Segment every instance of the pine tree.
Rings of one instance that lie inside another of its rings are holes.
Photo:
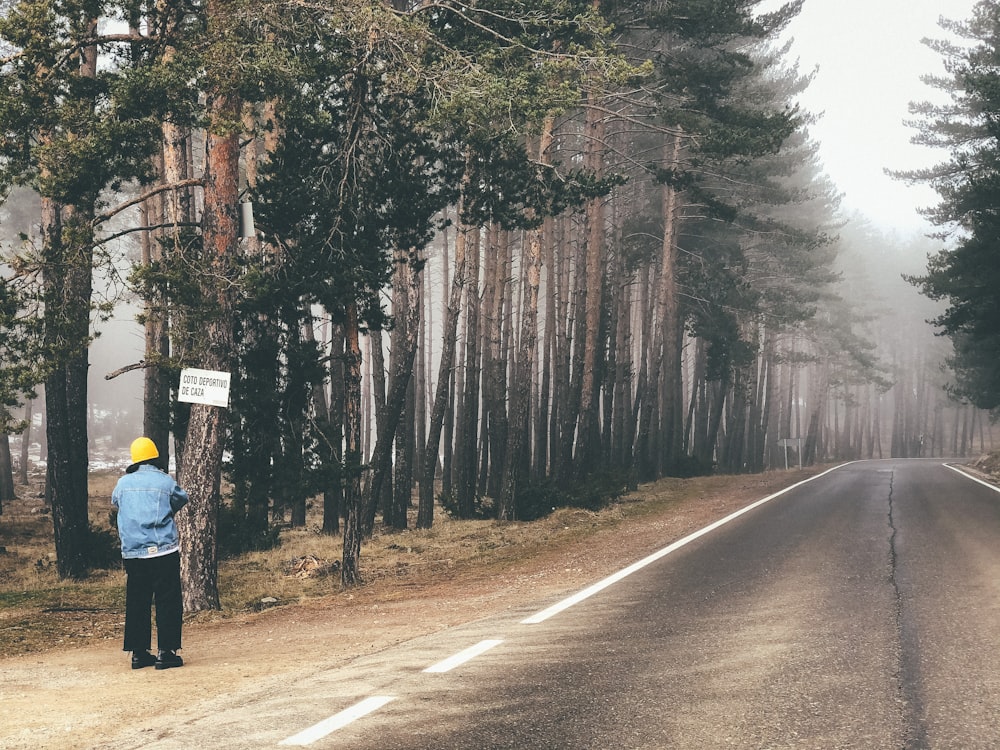
[[[950,160],[934,168],[900,174],[905,179],[930,182],[942,200],[928,215],[940,227],[958,226],[953,246],[931,257],[926,274],[913,279],[931,299],[948,301],[948,308],[933,321],[953,340],[955,352],[952,364],[956,377],[954,393],[980,407],[994,409],[1000,407],[1000,285],[1000,250],[995,242],[1000,226],[995,210],[1000,198],[1000,188],[995,177],[1000,169],[1000,89],[1000,2],[983,0],[976,5],[968,22],[944,22],[944,28],[958,35],[964,43],[931,43],[945,58],[947,77],[927,79],[948,95],[951,101],[944,105],[918,104],[910,108],[918,116],[916,142],[950,148]]]
[[[0,39],[8,54],[0,84],[0,149],[3,159],[0,182],[5,191],[15,184],[32,187],[41,197],[40,250],[24,263],[36,264],[42,275],[44,372],[48,457],[47,491],[52,504],[58,569],[61,577],[81,577],[86,574],[89,527],[88,507],[87,400],[88,345],[91,337],[92,278],[97,242],[95,229],[105,190],[146,175],[156,122],[148,113],[137,113],[121,91],[128,86],[122,69],[98,66],[98,56],[130,58],[129,35],[101,34],[97,22],[102,15],[124,14],[115,4],[43,2],[15,2],[0,19]]]

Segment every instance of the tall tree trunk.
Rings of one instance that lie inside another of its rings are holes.
[[[586,205],[586,251],[582,297],[585,301],[583,313],[584,324],[577,342],[583,351],[580,389],[579,427],[577,437],[576,463],[579,473],[591,473],[600,463],[597,448],[599,439],[598,412],[601,367],[599,350],[604,346],[601,331],[601,320],[604,286],[604,196],[592,198]],[[586,159],[588,168],[598,177],[602,176],[605,144],[604,111],[592,94],[586,113]]]
[[[437,381],[429,421],[427,438],[424,454],[424,462],[421,468],[420,489],[417,524],[417,528],[431,528],[433,521],[434,479],[440,441],[451,388],[457,345],[457,328],[466,275],[466,230],[463,226],[458,232],[455,248],[455,267],[444,317],[442,348]]]
[[[368,380],[373,401],[373,411],[369,410],[374,417],[375,431],[374,442],[366,429],[369,444],[365,454],[369,460],[364,490],[367,495],[372,478],[374,447],[382,430],[381,419],[386,407],[387,383],[384,350],[383,333],[380,328],[372,327],[369,331],[368,341],[369,345],[369,365],[370,376]],[[374,513],[387,507],[391,492],[391,474],[380,488],[378,496],[373,498],[374,506],[370,524],[374,524]],[[370,528],[366,517],[366,529]]]
[[[662,272],[663,276],[663,351],[664,399],[661,407],[663,438],[663,449],[661,453],[664,463],[659,470],[676,471],[680,457],[680,448],[682,444],[683,416],[682,348],[684,328],[680,310],[680,297],[677,278],[677,231],[676,226],[677,192],[668,186],[664,186],[663,198],[664,239]],[[679,156],[679,139],[675,139],[675,144],[668,154],[672,164]]]
[[[478,229],[467,234],[466,260],[468,271],[465,288],[465,310],[466,314],[464,384],[457,428],[455,461],[457,504],[459,517],[470,518],[474,513],[479,419],[480,378],[479,323],[480,303],[479,294],[480,244],[480,233]]]
[[[87,552],[89,548],[87,400],[88,349],[90,340],[90,316],[94,252],[93,220],[95,196],[80,196],[76,205],[60,205],[50,197],[43,197],[41,222],[43,246],[44,345],[53,361],[45,381],[48,458],[46,491],[51,500],[58,574],[63,578],[83,578],[88,571]],[[80,79],[94,79],[97,72],[97,49],[95,45],[81,46],[76,52]],[[87,19],[87,36],[93,38],[97,31],[97,17]],[[42,143],[50,139],[48,133],[39,136]],[[91,101],[87,108],[94,108],[97,102]]]
[[[331,335],[331,358],[329,367],[331,386],[330,400],[327,411],[327,417],[323,431],[324,438],[327,442],[326,453],[331,463],[337,466],[336,477],[329,481],[323,496],[323,533],[332,535],[340,532],[340,518],[344,505],[344,479],[345,475],[343,442],[344,438],[345,388],[346,383],[345,358],[345,332],[343,323],[333,323]]]
[[[531,390],[537,345],[538,292],[539,293],[543,238],[541,228],[527,232],[527,246],[523,262],[525,266],[524,293],[521,309],[521,323],[517,354],[512,372],[510,395],[510,419],[505,453],[507,457],[498,504],[498,518],[502,520],[513,520],[516,516],[516,495],[523,468],[522,462],[518,459],[526,443],[530,428]],[[539,160],[543,163],[548,163],[552,141],[552,118],[546,118],[539,143]]]
[[[649,422],[644,423],[648,402],[654,400],[651,394],[652,388],[650,381],[650,359],[656,355],[652,350],[653,342],[653,320],[655,313],[655,295],[652,290],[654,270],[652,263],[647,263],[641,277],[639,307],[641,311],[639,354],[639,364],[629,429],[632,451],[630,462],[631,472],[638,480],[644,464],[643,457],[648,440]]]
[[[651,397],[645,400],[640,418],[638,450],[640,459],[640,479],[648,480],[662,473],[664,459],[670,464],[680,443],[682,425],[681,340],[683,333],[680,319],[676,264],[676,226],[677,192],[670,184],[661,186],[661,209],[663,226],[661,251],[656,288],[654,329],[646,394]],[[664,164],[675,165],[680,152],[680,138],[673,135],[664,146]],[[657,421],[662,425],[663,434],[655,436],[652,432]],[[662,397],[651,398],[663,378]],[[654,415],[661,416],[659,420],[654,420]]]
[[[18,483],[22,485],[28,485],[28,474],[29,452],[33,426],[33,417],[34,399],[29,399],[25,405],[24,420],[25,418],[25,427],[21,435],[19,462],[18,471]]]
[[[393,337],[393,350],[391,355],[389,381],[385,406],[378,418],[377,440],[372,457],[372,477],[365,492],[363,524],[365,536],[373,532],[377,502],[386,479],[391,476],[391,460],[393,443],[405,404],[406,396],[412,374],[419,328],[419,307],[416,303],[420,275],[408,254],[403,251],[398,259],[394,284],[398,284],[404,303],[404,311],[396,319],[396,332]]]
[[[169,379],[170,334],[169,319],[165,296],[158,292],[153,298],[146,300],[144,317],[145,341],[144,400],[143,433],[156,443],[164,460],[168,460],[171,448],[169,443],[171,398],[172,385]],[[182,227],[193,222],[191,199],[186,188],[175,187],[155,202],[159,208],[156,219],[166,227],[170,236],[158,231],[144,247],[142,260],[144,264],[162,261],[166,252],[177,254],[184,252],[181,239]],[[190,165],[188,159],[188,133],[172,123],[163,123],[163,143],[161,159],[163,181],[168,185],[178,185],[190,177]]]
[[[585,344],[587,339],[586,324],[586,299],[587,294],[585,272],[587,259],[577,257],[572,264],[573,270],[566,271],[572,275],[572,280],[566,287],[567,299],[572,299],[571,310],[565,325],[564,358],[564,378],[563,398],[559,406],[560,426],[560,438],[559,479],[575,475],[574,450],[577,440],[584,374]],[[573,244],[564,242],[563,251],[567,253],[567,264],[569,264],[569,246]]]
[[[185,184],[192,175],[190,131],[166,119],[161,126],[162,143],[157,163],[161,180],[172,189],[157,195],[147,207],[146,213],[160,225],[150,236],[144,233],[143,264],[161,261],[166,253],[179,254],[183,252],[181,232],[195,220],[192,194]],[[157,293],[145,300],[145,348],[143,433],[155,442],[164,461],[169,461],[171,448],[169,438],[171,426],[171,394],[170,369],[167,365],[170,354],[170,318],[164,293]],[[169,45],[163,52],[164,63],[169,64],[176,58],[176,50]],[[181,466],[181,455],[176,464]]]
[[[783,370],[779,362],[778,348],[780,343],[779,336],[776,332],[770,332],[769,337],[770,344],[767,359],[767,376],[765,388],[765,396],[766,404],[763,416],[762,435],[763,444],[762,449],[764,470],[773,469],[778,466],[778,439],[786,436],[780,434],[780,424],[782,401],[781,395]]]
[[[762,335],[765,340],[757,342],[757,357],[752,364],[751,377],[748,389],[748,396],[752,399],[749,408],[747,439],[747,450],[745,460],[746,471],[753,473],[761,471],[763,463],[764,445],[764,433],[766,429],[766,409],[767,405],[766,392],[768,375],[769,349],[771,345],[771,338],[768,332],[753,323],[758,340]]]
[[[511,405],[510,412],[510,428],[507,433],[506,462],[502,487],[498,504],[498,517],[502,520],[513,520],[517,514],[515,501],[522,463],[518,459],[529,432],[529,419],[531,400],[531,387],[537,338],[537,307],[541,260],[541,238],[538,230],[529,233],[527,263],[528,275],[524,307],[522,311],[519,347],[516,362],[516,374],[512,381],[510,392]]]
[[[0,515],[3,511],[3,503],[12,501],[16,499],[12,457],[10,447],[9,433],[0,433]]]
[[[399,424],[395,432],[395,452],[393,489],[390,501],[386,508],[385,521],[387,527],[401,530],[407,528],[407,512],[410,504],[412,484],[412,467],[415,409],[414,378],[412,363],[409,372],[402,374],[407,382]],[[395,378],[400,364],[396,358],[406,353],[402,349],[404,342],[412,341],[414,355],[411,362],[415,362],[419,339],[420,318],[419,301],[422,276],[418,274],[411,278],[413,271],[408,265],[397,267],[397,274],[405,267],[407,271],[400,275],[393,287],[393,314],[397,324],[394,328],[390,370]],[[404,327],[413,325],[413,330],[409,331]]]
[[[697,337],[694,341],[694,357],[690,400],[688,408],[688,422],[685,428],[685,449],[694,459],[699,471],[705,471],[708,467],[703,463],[709,422],[708,385],[706,381],[707,373],[707,354],[704,340]]]
[[[416,406],[415,379],[411,374],[404,401],[403,411],[396,435],[392,502],[387,510],[385,521],[387,527],[398,530],[405,530],[408,525],[408,511],[412,501],[414,467],[415,413]]]
[[[815,375],[816,381],[809,395],[812,408],[803,449],[803,465],[811,465],[824,456],[822,450],[821,421],[826,409],[826,402],[828,398],[830,382],[830,366],[826,363],[819,365],[819,370]]]
[[[630,287],[623,257],[620,251],[615,258],[613,279],[611,283],[612,316],[609,325],[609,330],[613,330],[613,335],[609,337],[607,370],[608,376],[605,398],[604,437],[603,441],[606,460],[617,469],[627,468],[631,445],[624,442],[625,427],[631,407],[630,377],[631,373],[631,336],[629,327],[631,316],[629,301]]]
[[[202,233],[203,251],[208,267],[200,281],[204,286],[205,296],[214,302],[214,314],[204,327],[204,347],[199,353],[203,368],[228,372],[232,369],[235,349],[233,327],[235,305],[231,285],[238,246],[239,133],[233,131],[232,122],[238,122],[240,102],[229,94],[214,92],[209,94],[210,121],[206,139],[206,159]],[[192,404],[185,439],[185,458],[178,478],[190,495],[190,504],[177,516],[182,540],[181,555],[182,595],[185,611],[192,612],[219,608],[217,535],[223,449],[226,436],[226,412],[223,408],[202,404]],[[210,19],[226,11],[216,0],[211,0],[207,9]]]
[[[553,361],[551,414],[550,419],[550,475],[556,479],[572,476],[572,445],[575,426],[575,409],[572,405],[573,400],[572,371],[572,342],[570,302],[571,294],[571,253],[565,241],[560,241],[555,252],[552,273],[554,288],[552,297],[555,320],[553,336],[553,347],[549,354]],[[564,240],[566,220],[558,221],[560,240]]]
[[[555,302],[556,274],[554,251],[554,243],[552,235],[554,221],[548,217],[544,221],[542,231],[543,265],[546,270],[545,309],[546,313],[543,342],[541,349],[541,373],[536,416],[533,467],[533,478],[537,480],[547,475],[548,469],[550,439],[549,424],[551,405],[554,400],[552,392],[552,369],[554,356],[557,310]]]
[[[87,390],[88,352],[93,253],[91,224],[88,214],[74,207],[61,207],[49,198],[42,198],[42,231],[45,260],[45,286],[44,338],[54,362],[45,380],[47,465],[47,493],[51,500],[58,572],[62,578],[83,578],[87,572],[87,552],[89,540],[88,487]]]
[[[286,480],[279,493],[287,507],[291,509],[290,526],[300,529],[306,525],[306,513],[307,499],[305,491],[305,451],[304,438],[311,394],[304,380],[305,367],[297,366],[298,353],[301,349],[303,332],[298,324],[298,316],[290,310],[285,316],[288,322],[286,334],[289,347],[294,351],[289,353],[284,397],[281,402],[286,416],[281,422],[282,438],[279,443],[282,463],[284,467]],[[312,313],[307,309],[304,316],[309,317]]]
[[[510,279],[506,277],[509,264],[507,258],[510,251],[509,234],[501,232],[494,226],[489,231],[485,258],[483,284],[484,293],[483,316],[483,420],[485,425],[484,438],[488,446],[489,468],[489,479],[485,489],[486,494],[494,497],[498,494],[504,466],[508,427],[506,370],[507,364],[503,350],[504,302]]]
[[[359,338],[357,305],[353,302],[346,305],[344,330],[345,340],[345,385],[344,431],[345,435],[344,486],[344,528],[341,579],[343,587],[352,587],[362,583],[360,572],[360,554],[363,535],[363,500],[361,486],[362,443],[361,426],[361,368],[362,362]]]
[[[426,439],[427,409],[427,379],[430,369],[429,364],[431,319],[431,307],[428,303],[429,289],[429,274],[422,270],[418,292],[418,313],[419,327],[413,388],[414,392],[414,410],[411,471],[411,483],[418,483],[421,476]]]
[[[699,464],[706,468],[713,466],[718,450],[722,418],[727,404],[730,391],[728,373],[724,373],[722,379],[706,386],[709,394],[708,403],[708,420],[706,436],[702,453],[699,454]]]

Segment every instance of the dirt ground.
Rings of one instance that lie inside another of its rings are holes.
[[[152,669],[132,670],[118,639],[105,639],[83,648],[60,649],[0,660],[0,746],[8,750],[23,748],[109,748],[126,725],[147,724],[152,728],[167,710],[183,713],[184,709],[322,664],[347,663],[356,657],[381,651],[406,640],[520,606],[551,603],[760,498],[820,471],[816,469],[732,478],[707,495],[696,496],[657,514],[635,516],[613,527],[586,534],[499,571],[493,566],[464,570],[446,580],[387,579],[348,594],[214,622],[197,619],[184,625],[184,668],[158,672]]]

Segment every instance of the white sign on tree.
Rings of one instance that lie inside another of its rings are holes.
[[[226,372],[190,368],[182,370],[180,380],[178,392],[178,400],[182,402],[207,404],[226,408],[229,404],[230,373]]]

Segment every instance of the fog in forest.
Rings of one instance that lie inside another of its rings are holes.
[[[903,235],[875,227],[862,215],[854,214],[837,230],[835,271],[842,277],[834,288],[853,315],[852,324],[858,334],[871,344],[875,375],[891,387],[874,389],[880,402],[894,413],[891,419],[882,418],[882,452],[889,456],[894,430],[903,429],[897,410],[910,413],[909,441],[924,442],[922,451],[937,454],[988,449],[992,444],[992,424],[980,415],[980,424],[964,425],[970,444],[965,448],[958,431],[964,407],[951,399],[945,390],[949,380],[946,362],[951,350],[949,338],[937,336],[930,322],[941,310],[941,304],[928,299],[904,277],[923,274],[928,256],[943,248],[943,240],[914,233]],[[135,318],[139,311],[121,284],[138,252],[133,240],[119,240],[112,249],[119,278],[95,277],[95,301],[115,300],[114,312],[110,319],[94,318],[95,339],[90,348],[89,398],[91,403],[90,444],[92,466],[123,463],[130,440],[142,430],[143,369],[134,368],[109,379],[108,375],[140,362],[143,356],[143,328]],[[430,371],[437,363],[443,290],[433,244],[426,274],[428,347],[423,353]],[[38,209],[33,197],[17,192],[5,207],[3,242],[20,242],[20,231],[33,238],[32,212]],[[33,429],[30,436],[32,461],[42,458],[44,450],[40,444],[44,392],[42,388],[33,409]],[[365,379],[370,379],[370,349],[365,349]],[[11,436],[14,456],[20,453],[20,436]],[[789,437],[804,437],[805,425],[800,423]],[[896,446],[895,452],[910,453],[921,448]]]
[[[820,417],[830,435],[819,458],[969,454],[993,446],[992,425],[986,415],[955,401],[948,395],[950,342],[929,323],[942,309],[904,277],[924,274],[927,258],[945,247],[946,240],[917,232],[895,232],[884,222],[874,224],[863,213],[836,214],[829,244],[813,252],[835,254],[831,267],[841,279],[822,290],[815,315],[827,325],[820,335],[807,323],[800,342],[783,331],[776,362],[787,369],[777,386],[787,388],[788,402],[780,437],[805,440],[811,414]],[[109,303],[114,311],[109,319],[93,315],[94,340],[89,352],[90,450],[92,465],[123,462],[129,441],[141,432],[143,405],[143,328],[135,318],[140,311],[125,284],[131,264],[139,258],[137,234],[126,234],[104,247],[111,273],[102,270],[95,275],[95,304]],[[829,112],[812,125],[823,140],[835,140],[838,117],[852,125],[859,121],[853,88],[836,83],[842,53],[824,59],[824,47],[812,42],[817,29],[830,42],[829,24],[810,15],[821,9],[809,6],[801,19],[789,27],[787,39],[797,39],[794,55],[804,55],[803,73],[813,64],[820,66],[814,89],[816,95],[845,97],[821,102],[804,95],[805,107]],[[423,331],[420,355],[429,404],[439,363],[448,280],[449,237],[439,237],[427,248],[423,285]],[[38,199],[27,190],[16,190],[2,207],[0,241],[7,249],[38,239]],[[366,453],[374,442],[371,339],[362,340],[366,418],[364,441]],[[846,143],[820,143],[820,153],[843,173],[852,153],[870,169],[874,162],[864,152]],[[684,403],[694,403],[695,339],[688,330],[683,348]],[[517,298],[522,270],[518,251],[510,259],[511,298],[503,325],[520,315]],[[44,392],[39,388],[30,435],[32,458],[44,458],[41,436]],[[826,363],[812,335],[844,337],[829,350],[848,352],[843,362]],[[107,235],[139,223],[136,216],[127,212],[102,229]],[[887,149],[886,138],[872,138],[866,117],[864,135],[869,147]],[[538,337],[543,339],[547,300],[539,299]],[[329,333],[326,318],[316,320],[317,336],[322,342]],[[896,86],[880,77],[865,84],[895,91]],[[382,337],[384,361],[389,362],[392,336]],[[819,358],[811,364],[792,365],[792,357]],[[873,50],[889,49],[887,42],[869,39]],[[931,231],[914,210],[913,225]],[[20,436],[11,437],[14,456],[20,453]],[[912,134],[900,126],[897,146]],[[543,287],[551,282],[550,269],[542,268]],[[895,68],[882,66],[879,76],[889,76]],[[844,203],[857,211],[858,195]],[[893,127],[902,120],[898,112],[890,118]],[[907,69],[904,74],[917,82],[917,73]],[[915,31],[909,47],[919,46]],[[635,310],[635,332],[642,311]],[[385,290],[385,305],[389,307],[391,294]],[[831,181],[831,177],[823,173],[817,181]],[[636,294],[636,304],[650,303]],[[760,351],[761,374],[766,366]],[[641,359],[634,351],[633,366]]]
[[[96,334],[89,351],[88,399],[91,404],[89,426],[90,451],[92,467],[108,463],[121,464],[126,456],[129,442],[142,431],[143,379],[141,368],[107,380],[110,373],[140,361],[143,356],[143,329],[136,319],[138,310],[123,287],[123,278],[138,255],[138,245],[134,239],[126,237],[105,248],[113,262],[114,272],[98,271],[94,278],[94,301],[97,305],[114,302],[114,311],[109,320],[98,314],[92,315],[92,331]],[[39,205],[37,195],[27,190],[17,188],[3,205],[0,223],[0,244],[7,250],[37,244]],[[36,401],[31,405],[32,426],[29,432],[29,459],[31,463],[40,462],[44,455],[43,435],[44,387],[38,385]],[[12,435],[11,441],[12,452],[16,458],[21,454],[21,435]]]

